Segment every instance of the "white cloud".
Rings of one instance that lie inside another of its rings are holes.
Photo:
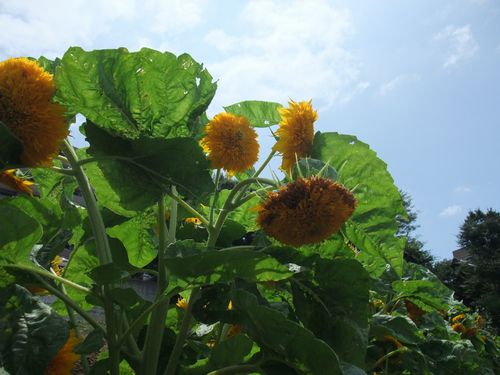
[[[402,85],[415,82],[419,80],[420,78],[418,75],[414,74],[410,75],[399,75],[394,78],[391,80],[382,84],[379,89],[379,93],[381,96],[385,96],[391,92],[398,88]]]
[[[154,40],[153,45],[163,46],[166,34],[171,35],[191,29],[201,22],[206,0],[174,0],[170,1],[154,0],[109,0],[105,1],[93,0],[74,0],[70,1],[50,0],[40,1],[17,0],[0,2],[0,23],[2,27],[2,37],[0,41],[0,58],[19,56],[37,56],[44,55],[50,58],[60,56],[69,46],[78,45],[86,49],[103,48],[112,48],[123,46],[135,49],[141,47],[144,40]]]
[[[288,1],[256,0],[247,3],[239,16],[238,23],[244,33],[240,35],[231,34],[219,29],[212,30],[205,38],[206,43],[216,48],[222,57],[206,65],[214,77],[220,79],[215,104],[224,105],[245,99],[255,99],[279,101],[283,102],[291,98],[299,100],[312,98],[315,106],[319,108],[347,102],[353,96],[366,89],[370,84],[359,79],[359,66],[354,56],[344,46],[346,38],[351,34],[353,28],[350,13],[346,10],[336,8],[327,0],[304,1]]]
[[[472,192],[472,189],[470,187],[466,186],[458,186],[454,188],[454,192],[457,193],[468,193]]]
[[[447,207],[440,212],[439,216],[444,217],[451,217],[456,215],[462,212],[462,206],[458,205],[452,205]]]
[[[467,25],[460,27],[449,25],[434,36],[434,41],[442,41],[448,45],[447,52],[443,65],[444,68],[448,68],[458,64],[471,58],[479,51],[479,45],[473,36],[470,25]]]

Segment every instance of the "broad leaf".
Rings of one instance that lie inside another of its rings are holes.
[[[288,269],[273,258],[264,254],[255,251],[236,249],[230,250],[208,251],[182,257],[170,257],[166,259],[166,264],[173,275],[191,284],[211,284],[219,282],[225,282],[240,278],[251,282],[260,281],[278,281],[288,278],[292,274]],[[171,254],[182,243],[169,246],[168,252]]]
[[[130,139],[137,139],[142,136],[161,138],[186,137],[200,132],[198,125],[200,115],[205,111],[214,95],[216,88],[208,71],[186,54],[177,57],[169,52],[163,53],[146,48],[130,53],[124,48],[108,50],[85,51],[78,47],[72,47],[65,54],[56,70],[55,79],[58,89],[56,100],[66,106],[70,112],[83,114],[87,118],[111,134]]]
[[[25,289],[16,284],[0,290],[0,314],[2,321],[0,328],[0,353],[1,363],[10,374],[27,375],[43,373],[48,364],[67,340],[69,333],[67,321],[52,311],[50,307],[41,302]]]
[[[0,217],[5,218],[0,226],[0,264],[30,263],[30,253],[32,248],[42,237],[43,231],[39,223],[29,215],[19,208],[14,205],[8,204],[0,204]]]
[[[144,212],[114,227],[107,229],[107,233],[112,237],[121,241],[127,251],[129,261],[134,267],[142,268],[151,262],[157,255],[157,245],[153,238],[153,229],[157,222],[155,215],[147,212]]]
[[[239,290],[232,294],[232,300],[237,313],[241,316],[243,324],[247,333],[261,348],[265,352],[275,353],[300,368],[304,369],[304,373],[316,375],[331,374],[343,374],[336,353],[323,341],[315,337],[313,333],[295,322],[288,319],[278,311],[257,304],[256,297],[246,292]]]
[[[367,145],[353,136],[334,133],[322,133],[318,132],[315,137],[312,157],[329,163],[338,171],[338,181],[354,192],[358,205],[351,220],[361,227],[365,233],[369,235],[374,243],[383,243],[391,248],[391,252],[397,253],[401,261],[394,262],[393,266],[398,275],[402,275],[402,267],[403,245],[395,237],[399,225],[397,219],[406,215],[400,194],[390,174],[387,170],[387,166]]]
[[[315,266],[315,284],[298,278],[296,283],[292,283],[292,288],[297,315],[306,328],[310,329],[316,336],[326,341],[335,351],[341,360],[363,367],[368,339],[368,296],[369,276],[360,263],[354,260],[327,260],[319,259]]]
[[[282,107],[282,105],[278,103],[262,101],[244,101],[224,107],[226,112],[245,117],[249,120],[250,124],[254,127],[267,127],[278,124],[281,118],[278,109]]]

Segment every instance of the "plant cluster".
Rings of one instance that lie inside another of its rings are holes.
[[[274,102],[246,101],[223,107],[225,111],[209,119],[205,113],[217,89],[209,72],[187,54],[177,56],[148,49],[132,53],[124,49],[85,51],[74,46],[60,59],[11,59],[0,64],[0,179],[21,192],[18,196],[0,200],[0,283],[0,371],[15,374],[69,374],[80,357],[83,373],[98,374],[335,374],[494,374],[499,365],[497,341],[483,329],[481,317],[468,311],[428,269],[403,261],[404,238],[397,235],[400,221],[406,214],[400,194],[383,161],[367,145],[349,134],[313,132],[317,114],[310,101],[292,102],[286,107]],[[269,128],[277,141],[259,168],[254,168],[260,149],[254,128]],[[145,273],[155,276],[157,288],[153,299],[144,298],[131,286],[132,277]],[[75,150],[66,137],[77,114],[86,118],[80,129],[90,146]],[[261,176],[271,159],[281,157],[282,178]],[[87,355],[99,353],[98,362],[88,365]],[[59,256],[69,246],[72,250],[66,263]],[[57,301],[47,305],[40,295],[52,295]],[[75,203],[75,194],[83,196],[84,206]],[[81,320],[91,328],[89,332],[81,331]],[[95,311],[103,311],[104,320],[96,317]],[[25,181],[29,175],[37,186]]]

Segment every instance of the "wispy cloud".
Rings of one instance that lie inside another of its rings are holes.
[[[443,65],[444,68],[448,68],[456,65],[473,57],[479,51],[479,46],[472,33],[470,25],[466,25],[461,27],[449,25],[436,34],[434,36],[434,40],[443,42],[447,44],[447,51]]]
[[[454,192],[457,193],[468,193],[472,192],[472,189],[470,187],[466,186],[458,186],[454,188]]]
[[[349,11],[337,8],[327,0],[301,1],[291,1],[255,0],[247,3],[238,18],[242,33],[234,35],[219,29],[212,30],[205,38],[206,43],[216,48],[221,56],[209,64],[210,71],[219,79],[219,91],[216,98],[216,104],[229,104],[226,100],[235,101],[249,98],[282,101],[292,98],[297,100],[313,98],[316,107],[328,107],[332,105],[345,103],[368,87],[369,83],[359,78],[360,74],[359,65],[352,53],[345,46],[345,41],[353,29],[352,20]]]
[[[37,56],[44,55],[50,58],[60,56],[69,46],[78,45],[88,49],[117,47],[122,46],[134,49],[141,47],[144,43],[157,48],[165,45],[165,36],[173,36],[197,26],[202,20],[206,0],[111,0],[107,1],[93,0],[75,0],[71,1],[47,0],[42,2],[26,0],[0,2],[0,23],[2,27],[2,37],[0,41],[0,58],[16,56]]]
[[[452,217],[462,212],[462,206],[458,205],[452,205],[447,207],[440,212],[439,216],[444,217]]]
[[[381,96],[385,96],[396,89],[405,84],[406,84],[418,81],[420,78],[420,76],[415,74],[408,75],[404,73],[403,75],[399,75],[392,79],[382,84],[379,89],[379,93]]]

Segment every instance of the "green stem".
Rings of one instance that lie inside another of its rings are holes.
[[[65,140],[62,148],[67,159],[71,166],[81,192],[84,199],[96,244],[96,251],[100,265],[111,263],[113,261],[103,220],[98,207],[97,202],[88,179],[79,163],[78,156],[68,140]],[[106,329],[110,364],[110,375],[119,375],[120,349],[116,347],[116,342],[119,328],[116,324],[116,318],[113,303],[111,299],[107,297],[108,292],[112,285],[102,286],[102,291],[104,299],[104,308],[106,324]]]
[[[221,171],[220,167],[216,172],[215,181],[215,185],[214,198],[210,209],[209,220],[209,227],[212,227],[213,220],[215,207],[218,199],[219,193],[219,188],[218,188],[220,177]]]
[[[259,372],[261,371],[259,366],[253,365],[233,365],[235,366],[230,366],[213,371],[207,374],[208,375],[224,375],[243,374],[247,374],[255,372]]]
[[[146,337],[143,349],[142,367],[144,375],[155,375],[157,372],[158,362],[162,341],[165,323],[165,316],[168,310],[169,301],[162,298],[168,285],[168,276],[165,262],[167,242],[171,242],[175,241],[177,218],[177,201],[171,200],[170,224],[168,234],[165,224],[165,194],[162,194],[158,204],[159,245],[158,258],[158,266],[157,293],[155,298],[155,302],[161,301],[152,312],[150,323],[146,333]],[[176,195],[175,187],[172,187],[172,194]]]
[[[57,288],[53,286],[42,278],[36,275],[35,276],[44,286],[44,288],[48,290],[52,294],[62,300],[65,305],[70,307],[76,312],[84,319],[93,327],[98,330],[105,332],[104,328],[92,317],[86,312],[74,301],[62,292]]]
[[[209,225],[209,220],[206,218],[200,213],[181,198],[176,194],[168,193],[169,196],[174,200],[183,208],[190,213],[196,217],[200,219],[203,224],[208,227]]]
[[[64,175],[71,176],[75,176],[74,171],[70,169],[66,169],[57,167],[49,167],[48,169],[52,170],[53,171]]]
[[[176,288],[169,293],[165,295],[160,299],[156,301],[152,304],[140,314],[138,318],[135,319],[121,336],[117,341],[117,346],[121,346],[128,335],[129,337],[137,327],[144,322],[147,317],[151,311],[155,310],[160,304],[166,301],[168,302],[173,296],[179,292],[179,288]]]
[[[254,183],[258,183],[270,185],[275,186],[275,182],[271,180],[256,177],[247,179],[240,182],[232,189],[227,198],[220,212],[214,227],[209,227],[209,236],[207,242],[207,248],[212,248],[214,247],[223,225],[227,217],[233,209],[239,206],[234,201],[234,200],[238,193],[247,187]]]
[[[97,202],[87,177],[78,163],[78,158],[75,151],[69,142],[66,139],[63,145],[63,150],[72,168],[85,202],[96,243],[98,259],[101,265],[113,262],[107,236],[105,230],[104,224],[98,208]]]
[[[177,338],[173,349],[170,356],[167,366],[165,370],[164,375],[174,375],[176,371],[180,355],[181,355],[184,344],[189,332],[189,330],[193,318],[192,313],[192,306],[196,301],[199,297],[201,293],[201,289],[198,287],[192,290],[192,292],[190,296],[188,306],[185,312]]]
[[[252,177],[254,178],[258,177],[272,159],[276,153],[276,151],[272,150],[268,156],[263,163],[254,174]]]
[[[6,268],[11,268],[31,272],[44,277],[58,281],[71,287],[75,289],[88,294],[91,293],[91,290],[73,282],[69,280],[49,272],[44,269],[39,269],[31,266],[27,266],[18,264],[10,264],[2,266]]]
[[[378,367],[385,361],[389,359],[391,357],[399,353],[403,352],[408,351],[408,348],[405,346],[402,347],[397,349],[386,354],[379,359],[375,363],[368,372],[373,371]]]
[[[65,302],[65,306],[68,314],[68,317],[72,326],[75,331],[76,337],[82,339],[82,336],[77,324],[75,316],[75,313],[72,307],[66,303]],[[80,356],[80,360],[83,370],[84,374],[88,374],[89,372],[89,367],[86,355],[82,354]],[[66,290],[63,283],[59,287],[60,291],[69,298],[67,295]]]

